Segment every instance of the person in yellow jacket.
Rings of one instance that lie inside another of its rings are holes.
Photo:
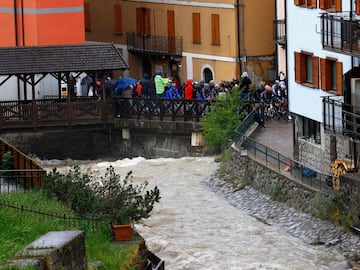
[[[165,96],[165,87],[167,84],[167,83],[171,81],[171,80],[167,78],[163,78],[162,75],[161,77],[162,73],[163,72],[159,71],[155,74],[154,81],[156,93],[157,98],[164,98]]]

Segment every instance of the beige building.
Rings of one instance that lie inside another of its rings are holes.
[[[238,0],[234,2],[229,0],[216,1],[210,0],[205,1],[159,0],[144,1],[126,0],[85,0],[85,24],[87,41],[112,42],[117,46],[130,67],[129,71],[122,75],[140,78],[146,73],[153,75],[159,70],[169,76],[179,76],[181,81],[191,78],[197,81],[203,79],[208,82],[211,78],[217,81],[239,78],[243,71],[247,71],[254,84],[264,80],[274,80],[276,75],[275,46],[273,39],[273,22],[275,18],[275,0]]]

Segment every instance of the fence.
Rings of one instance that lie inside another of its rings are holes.
[[[104,219],[100,218],[93,218],[75,217],[65,213],[59,213],[47,212],[40,210],[34,209],[24,205],[20,204],[14,204],[10,203],[5,200],[0,200],[0,207],[7,207],[19,212],[22,214],[29,213],[35,215],[40,219],[45,220],[49,220],[58,222],[64,226],[69,229],[78,228],[76,229],[91,230],[97,230],[109,227],[109,220]]]
[[[235,131],[235,145],[238,149],[242,148],[255,157],[260,159],[269,167],[297,182],[315,189],[325,192],[332,192],[332,174],[325,174],[308,167],[297,161],[285,156],[274,150],[250,138],[244,134],[245,129],[241,124]],[[249,126],[252,120],[248,120],[243,125]],[[247,116],[251,118],[251,115]]]

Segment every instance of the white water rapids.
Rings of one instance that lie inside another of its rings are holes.
[[[111,164],[123,177],[131,169],[134,182],[145,180],[149,182],[149,187],[158,186],[162,197],[160,203],[156,204],[151,217],[136,225],[136,229],[144,238],[149,249],[165,261],[166,269],[177,270],[242,269],[246,270],[269,269],[292,269],[297,270],[326,269],[333,264],[345,259],[334,250],[321,246],[311,246],[292,236],[275,226],[269,226],[264,224],[231,205],[223,198],[210,190],[202,181],[215,173],[218,167],[213,157],[203,157],[195,158],[191,157],[176,159],[167,158],[153,159],[140,158],[126,159],[110,162],[104,161],[92,163],[86,163],[82,162],[81,167],[96,172],[103,172]],[[56,161],[49,161],[43,166],[48,169],[56,166],[61,172],[66,168]]]

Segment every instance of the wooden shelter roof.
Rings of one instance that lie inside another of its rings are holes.
[[[43,74],[62,72],[87,72],[105,70],[124,70],[129,68],[127,64],[123,59],[120,53],[113,43],[92,43],[91,44],[75,45],[43,46],[6,47],[0,48],[0,75]]]

